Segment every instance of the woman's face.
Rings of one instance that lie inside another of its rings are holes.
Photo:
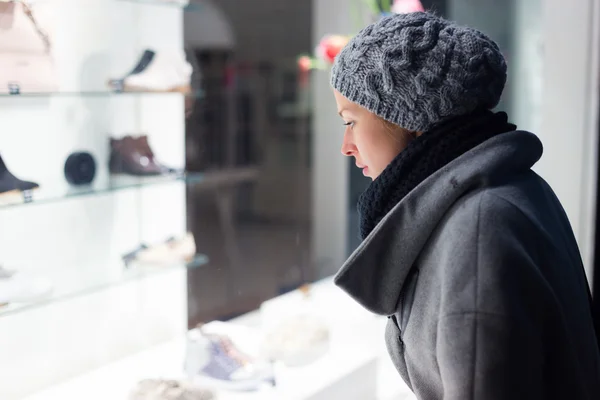
[[[336,90],[334,91],[338,112],[343,120],[345,127],[344,136],[341,151],[343,155],[354,157],[356,166],[361,169],[364,175],[375,180],[393,159],[407,146],[411,136],[399,127],[393,129],[380,118],[362,107],[348,100]]]

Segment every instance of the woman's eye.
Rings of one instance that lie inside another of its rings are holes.
[[[347,126],[353,127],[354,126],[354,122],[346,122],[342,125]]]

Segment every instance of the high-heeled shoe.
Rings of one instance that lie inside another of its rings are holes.
[[[22,180],[14,176],[8,169],[1,156],[0,157],[0,195],[13,194],[30,191],[39,187],[38,183],[27,181]]]
[[[170,92],[191,93],[191,78],[193,70],[192,66],[188,63],[183,52],[154,52],[150,50],[146,50],[135,68],[123,78],[110,80],[109,85],[114,91],[137,92]]]
[[[118,92],[125,91],[125,79],[129,76],[142,73],[150,64],[155,56],[155,52],[151,50],[145,50],[134,68],[122,78],[118,79],[113,79],[108,82],[109,87]]]

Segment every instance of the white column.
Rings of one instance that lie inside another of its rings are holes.
[[[314,109],[313,130],[313,247],[315,261],[322,266],[316,273],[320,276],[332,275],[344,263],[347,254],[349,191],[349,162],[340,152],[343,131],[343,127],[337,113],[335,101],[329,83],[329,72],[321,71],[312,71],[313,105]],[[313,42],[315,47],[325,34],[340,34],[352,33],[356,28],[352,21],[352,0],[313,0]]]

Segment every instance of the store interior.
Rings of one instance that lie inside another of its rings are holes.
[[[332,284],[332,276],[359,244],[356,199],[369,183],[339,152],[342,129],[329,88],[327,67],[302,69],[299,56],[314,54],[324,35],[350,34],[376,18],[362,0],[40,0],[0,2],[0,263],[0,400],[250,399],[297,400],[408,400],[414,398],[387,358],[383,337],[384,320],[362,309]],[[509,111],[520,128],[536,131],[540,125],[542,90],[540,0],[523,2],[418,0],[405,2],[477,27],[497,40],[514,70],[500,108]]]

